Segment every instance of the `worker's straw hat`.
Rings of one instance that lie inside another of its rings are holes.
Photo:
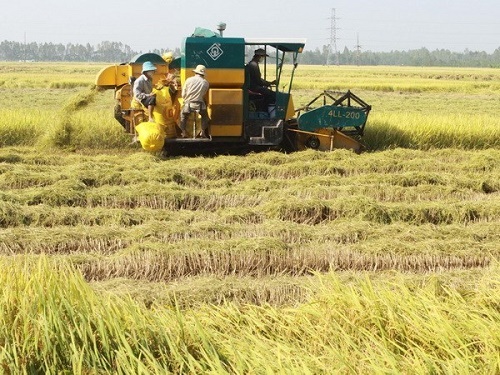
[[[192,71],[195,72],[196,74],[203,75],[204,77],[206,68],[204,65],[197,65],[197,67]]]
[[[264,49],[260,48],[254,51],[254,54],[257,56],[265,56],[269,57],[268,53],[267,55]]]
[[[149,61],[147,61],[143,63],[142,69],[142,73],[143,73],[147,71],[153,71],[157,70],[157,69],[153,63]]]

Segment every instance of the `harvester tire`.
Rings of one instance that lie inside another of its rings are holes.
[[[320,145],[320,141],[318,137],[312,136],[308,138],[305,143],[306,147],[316,150],[319,149]]]

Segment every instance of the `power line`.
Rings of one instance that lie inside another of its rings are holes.
[[[338,18],[336,16],[336,9],[332,7],[331,11],[331,15],[330,19],[331,23],[330,28],[330,37],[327,56],[327,60],[326,64],[330,66],[330,55],[332,54],[332,50],[333,48],[333,52],[336,66],[337,65],[339,65],[339,59],[337,47],[337,32],[338,28],[337,27],[336,22]]]
[[[360,62],[361,46],[359,42],[359,33],[357,33],[357,40],[355,48],[356,50],[356,63],[359,67]]]

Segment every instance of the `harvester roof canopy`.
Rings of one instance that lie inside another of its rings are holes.
[[[275,48],[281,51],[288,52],[295,52],[302,53],[305,46],[306,39],[261,39],[245,38],[245,45],[267,45]]]
[[[164,64],[166,63],[163,58],[159,55],[155,53],[145,53],[143,54],[138,54],[133,57],[132,58],[130,62],[131,63],[143,63],[148,61],[153,63],[156,64]]]

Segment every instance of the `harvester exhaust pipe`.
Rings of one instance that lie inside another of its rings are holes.
[[[219,32],[221,37],[223,36],[223,32],[226,28],[226,23],[221,22],[217,25],[217,29]]]

